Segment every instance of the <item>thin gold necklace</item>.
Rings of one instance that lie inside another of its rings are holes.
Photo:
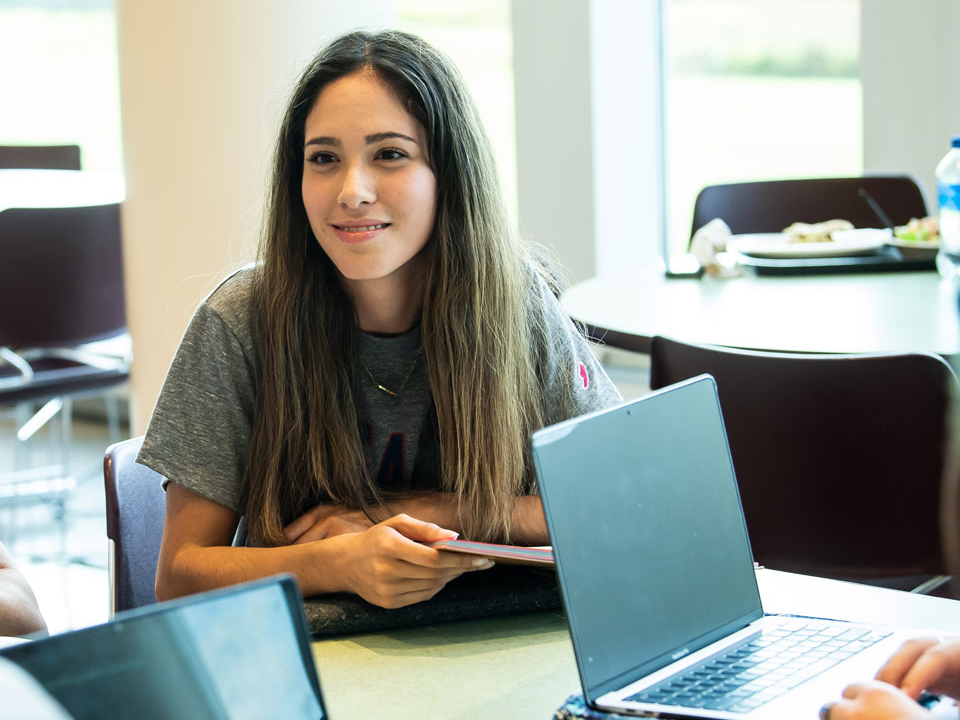
[[[377,389],[392,397],[397,398],[401,395],[417,364],[423,351],[422,345],[418,350],[411,365],[402,381],[399,389],[395,391],[391,390],[380,383],[376,379],[365,361],[361,357],[361,363],[366,371],[371,380]]]

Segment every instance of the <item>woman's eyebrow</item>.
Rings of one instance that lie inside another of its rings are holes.
[[[304,147],[312,145],[318,145],[333,146],[337,147],[341,146],[341,142],[336,138],[329,136],[319,136],[310,139],[305,142]]]
[[[382,132],[365,136],[365,141],[367,144],[371,144],[383,141],[389,139],[397,138],[406,140],[416,144],[418,141],[414,138],[402,133],[396,132]]]
[[[366,144],[372,144],[386,140],[398,138],[417,144],[417,139],[398,132],[388,131],[367,135],[364,139]],[[320,136],[309,139],[305,142],[304,146],[317,145],[340,147],[342,144],[340,140],[331,136]]]

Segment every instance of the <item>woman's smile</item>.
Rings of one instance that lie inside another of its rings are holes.
[[[358,222],[331,223],[335,233],[343,242],[350,243],[363,243],[380,236],[383,231],[390,227],[391,224],[377,221],[361,221]]]

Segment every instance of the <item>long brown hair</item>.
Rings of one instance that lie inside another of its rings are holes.
[[[376,72],[425,130],[428,158],[437,181],[436,223],[423,251],[429,268],[421,318],[423,347],[437,423],[442,489],[455,494],[465,535],[480,540],[509,540],[509,518],[513,499],[527,488],[532,475],[525,441],[543,417],[537,374],[538,348],[543,344],[542,309],[530,284],[545,273],[523,248],[507,219],[492,151],[464,82],[452,62],[416,36],[394,32],[354,32],[338,38],[321,51],[300,78],[280,130],[253,299],[258,332],[260,377],[245,480],[247,518],[252,536],[267,545],[284,543],[282,528],[315,497],[370,512],[383,498],[366,466],[358,430],[357,329],[352,308],[334,267],[311,232],[301,196],[305,120],[320,92],[330,82],[365,68]]]

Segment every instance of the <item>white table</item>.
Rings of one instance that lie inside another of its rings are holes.
[[[0,211],[10,208],[78,207],[121,203],[125,196],[125,186],[123,176],[119,174],[89,171],[21,169],[0,169]]]
[[[570,316],[586,324],[593,334],[615,346],[646,353],[653,335],[664,335],[685,341],[764,350],[807,352],[882,352],[927,351],[948,357],[960,354],[960,324],[955,286],[931,271],[792,276],[756,276],[749,273],[737,278],[667,279],[659,267],[651,266],[634,272],[590,279],[576,284],[563,294],[562,304]]]

